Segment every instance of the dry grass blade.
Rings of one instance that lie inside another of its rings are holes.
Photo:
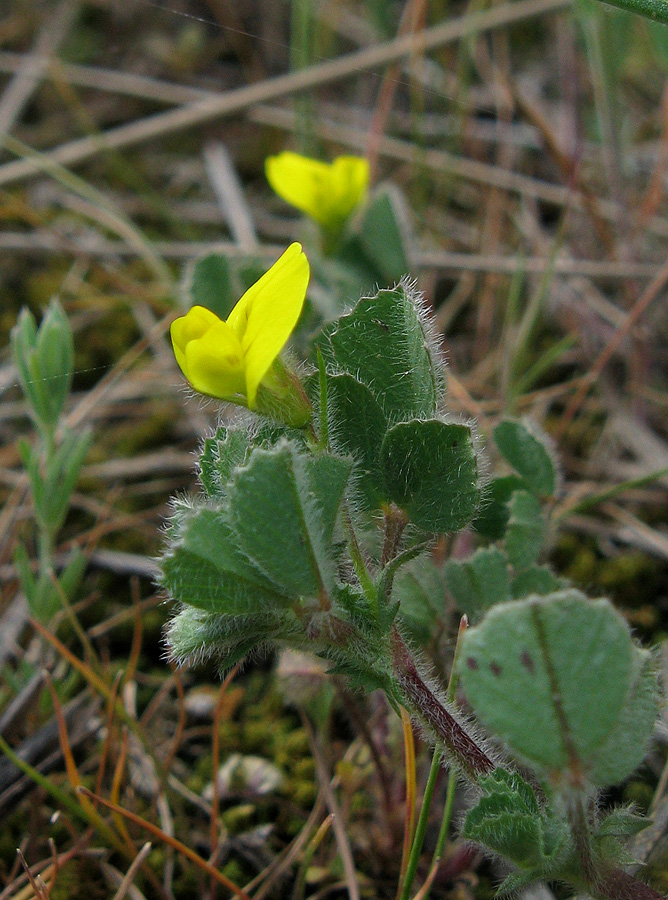
[[[345,880],[350,900],[361,900],[355,872],[355,865],[349,840],[339,806],[331,786],[331,781],[325,761],[320,750],[314,730],[305,713],[300,711],[301,718],[308,735],[316,767],[320,787],[323,792],[328,809],[334,817],[332,825],[345,875]]]
[[[129,867],[118,889],[112,900],[124,900],[128,892],[136,875],[150,852],[152,845],[150,842],[146,842],[141,849]]]
[[[212,855],[216,852],[219,841],[219,809],[220,803],[218,774],[220,758],[220,726],[224,709],[224,703],[228,687],[238,672],[239,666],[237,665],[227,674],[219,690],[214,710],[212,729],[212,792],[210,826],[210,842]],[[214,896],[213,882],[210,895]]]
[[[81,779],[73,755],[63,711],[49,674],[45,672],[44,679],[51,694],[58,726],[58,733],[70,785],[78,796],[78,789],[81,785]],[[101,817],[85,795],[78,798],[84,813],[90,824],[114,846],[124,854],[136,852],[131,842],[120,840]]]
[[[117,813],[147,831],[191,861],[206,874],[214,878],[236,896],[240,897],[244,900],[251,900],[250,896],[242,889],[233,884],[229,879],[190,848],[177,839],[167,834],[159,827],[126,809],[96,794],[80,785],[77,792]]]
[[[415,746],[414,735],[411,720],[406,710],[402,707],[401,712],[405,752],[406,788],[405,811],[405,823],[400,874],[397,897],[401,892],[407,868],[412,843],[415,832],[416,804],[417,787],[416,772]]]
[[[580,408],[587,394],[611,358],[629,335],[647,310],[665,290],[668,283],[668,263],[665,263],[618,327],[581,381],[579,386],[564,412],[559,424],[559,433],[563,434]]]
[[[42,29],[32,51],[22,59],[21,65],[16,74],[4,91],[0,100],[0,145],[18,119],[48,67],[50,55],[56,52],[59,46],[66,38],[78,12],[78,3],[73,0],[64,0],[56,8]]]
[[[147,841],[133,860],[128,869],[118,889],[114,895],[112,900],[124,900],[137,873],[141,867],[144,861],[151,851],[152,843]]]
[[[40,874],[34,877],[28,866],[22,851],[21,849],[17,849],[17,854],[20,860],[21,864],[28,879],[36,900],[49,900],[49,891],[42,879]]]
[[[211,142],[204,147],[204,156],[208,175],[222,213],[229,226],[235,241],[244,253],[253,253],[258,249],[259,243],[252,216],[240,181],[235,169],[229,153],[222,143]]]
[[[88,159],[103,150],[119,149],[240,112],[252,106],[282,97],[286,97],[376,69],[411,55],[415,47],[415,37],[408,35],[382,45],[363,50],[295,72],[209,98],[135,122],[117,127],[102,134],[72,141],[44,155],[44,162],[68,166]],[[426,52],[475,33],[502,27],[567,7],[569,0],[519,0],[511,3],[449,21],[425,30],[420,36],[420,49]],[[6,185],[36,174],[40,169],[32,159],[24,159],[5,164],[0,169],[0,185]]]

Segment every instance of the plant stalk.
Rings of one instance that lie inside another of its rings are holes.
[[[449,758],[474,784],[480,776],[489,774],[497,767],[495,763],[478,744],[465,727],[426,684],[399,632],[395,626],[391,635],[391,643],[394,672],[404,696],[406,705],[432,732],[443,745]]]
[[[391,643],[394,672],[403,694],[406,705],[432,732],[443,745],[450,761],[456,764],[462,773],[475,784],[480,776],[491,773],[497,766],[460,721],[459,722],[427,685],[401,636],[395,626],[391,635]],[[581,859],[583,880],[587,891],[594,900],[667,900],[664,896],[643,882],[639,881],[620,868],[607,864],[600,864],[589,851],[589,841],[587,836],[586,859]],[[579,825],[586,827],[584,811],[580,806],[580,811],[583,817]],[[575,836],[580,856],[584,848]],[[571,818],[572,826],[576,824]]]

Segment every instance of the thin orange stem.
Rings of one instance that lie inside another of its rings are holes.
[[[417,791],[416,778],[416,767],[414,735],[411,720],[407,711],[402,706],[401,711],[404,738],[406,777],[406,796],[405,823],[401,865],[399,883],[399,891],[403,885],[407,867],[414,834],[416,811],[416,795]]]
[[[112,811],[120,814],[138,826],[144,829],[191,861],[203,871],[213,877],[236,896],[240,896],[244,900],[251,900],[250,896],[241,888],[236,885],[222,873],[186,845],[177,839],[169,835],[157,826],[141,817],[102,797],[93,793],[83,786],[79,786],[77,792],[101,804]]]

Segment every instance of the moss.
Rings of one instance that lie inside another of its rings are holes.
[[[636,780],[631,780],[625,786],[623,792],[623,799],[624,803],[634,803],[640,811],[646,814],[650,808],[654,795],[654,791],[652,787],[644,781]]]
[[[224,866],[222,869],[222,873],[232,882],[237,885],[243,885],[248,879],[248,873],[244,872],[244,869],[236,859],[230,859]]]
[[[601,561],[597,575],[598,582],[605,591],[621,604],[625,606],[640,606],[652,598],[658,588],[660,575],[660,562],[638,551],[629,551]]]
[[[38,318],[41,314],[41,310],[48,304],[51,298],[59,293],[69,268],[69,264],[64,260],[57,258],[52,261],[48,268],[39,270],[27,278],[25,283],[27,299],[30,306],[37,314]]]
[[[75,857],[60,869],[54,886],[49,893],[51,900],[99,900],[106,900],[109,895],[105,882],[100,876],[99,868],[94,860],[83,857]]]
[[[256,807],[252,804],[247,803],[234,806],[227,809],[222,813],[221,818],[225,826],[231,835],[239,834],[250,827],[253,823],[256,811]]]
[[[660,616],[655,600],[663,579],[663,563],[639,551],[633,550],[618,553],[613,556],[604,556],[598,552],[593,541],[584,541],[578,536],[571,534],[563,534],[552,554],[552,560],[557,570],[578,586],[592,594],[605,595],[625,611],[631,624],[650,632],[659,624]]]
[[[315,771],[315,761],[310,757],[296,759],[292,767],[295,777],[300,778],[305,778],[313,780]]]

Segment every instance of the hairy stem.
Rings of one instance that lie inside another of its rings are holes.
[[[494,762],[470,734],[465,727],[427,685],[416,665],[398,630],[394,628],[391,637],[393,664],[395,675],[402,690],[407,707],[431,730],[439,741],[443,743],[448,756],[469,779],[474,782],[481,776],[492,772],[497,767]]]
[[[393,664],[395,676],[403,693],[406,706],[426,725],[444,746],[447,756],[471,782],[476,783],[478,778],[493,771],[496,765],[465,727],[433,692],[426,683],[397,629],[394,627],[391,637]],[[627,873],[623,869],[598,861],[591,852],[589,837],[583,838],[583,831],[587,826],[584,810],[580,804],[579,813],[570,819],[574,828],[581,868],[580,876],[589,895],[595,900],[667,900],[660,893]]]
[[[630,875],[620,868],[611,866],[602,866],[598,872],[596,882],[587,886],[587,891],[594,900],[665,900],[664,896],[649,886]]]

